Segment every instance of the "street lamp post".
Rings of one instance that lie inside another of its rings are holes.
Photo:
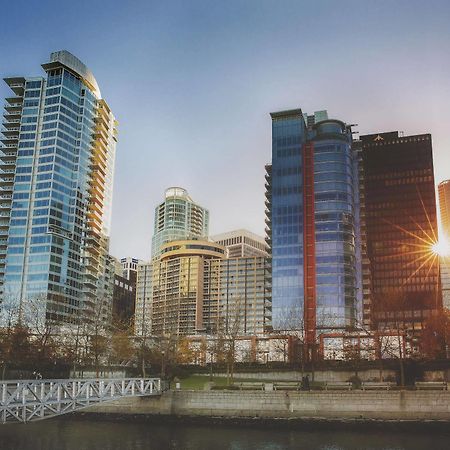
[[[165,351],[162,351],[161,354],[161,378],[163,379],[165,376]]]

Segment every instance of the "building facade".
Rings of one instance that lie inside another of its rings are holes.
[[[446,180],[438,184],[439,205],[440,211],[442,231],[447,242],[450,242],[450,180]]]
[[[187,240],[183,241],[173,241],[162,245],[160,258],[153,260],[152,307],[152,333],[156,335],[188,335],[206,331],[208,326],[204,321],[203,312],[205,304],[204,290],[205,260],[225,258],[225,248],[212,242],[206,241],[196,241]]]
[[[240,229],[216,235],[211,237],[211,240],[220,244],[226,248],[228,258],[237,258],[259,256],[268,257],[268,246],[264,238],[244,229]]]
[[[407,136],[399,136],[398,131],[361,136],[364,184],[365,237],[370,270],[365,275],[371,277],[370,283],[365,284],[372,289],[370,309],[363,312],[374,328],[398,328],[400,321],[402,328],[420,329],[424,321],[432,312],[441,306],[438,256],[432,253],[432,246],[437,240],[437,223],[431,135],[427,134]]]
[[[152,331],[151,327],[152,323],[152,285],[153,267],[151,262],[140,262],[137,267],[137,271],[135,295],[135,312],[134,319],[135,335],[144,337],[151,336]]]
[[[135,290],[136,286],[135,282],[132,282],[125,277],[124,277],[115,273],[114,278],[112,316],[116,327],[128,328],[131,324],[135,313],[135,298],[136,294]]]
[[[163,244],[171,241],[183,239],[200,239],[208,236],[209,224],[209,211],[194,202],[185,189],[178,187],[171,187],[165,191],[165,200],[155,208],[154,234],[152,240],[152,258],[159,256]]]
[[[315,344],[317,330],[343,329],[355,325],[357,306],[357,228],[355,223],[358,189],[355,173],[357,169],[357,159],[352,148],[352,135],[350,126],[338,120],[330,120],[324,110],[311,115],[304,115],[301,109],[272,113],[272,164],[266,167],[266,231],[271,250],[272,268],[272,299],[274,328],[303,328],[309,344]]]
[[[439,203],[441,223],[441,232],[439,236],[439,241],[443,240],[447,251],[450,241],[450,180],[442,181],[438,186]],[[445,308],[450,309],[450,255],[444,254],[440,256],[440,270],[442,293],[442,301]]]
[[[145,262],[136,258],[127,257],[125,258],[121,258],[120,263],[122,267],[122,276],[131,282],[135,284],[137,279],[137,272],[138,264]]]
[[[271,318],[270,267],[266,257],[226,258],[226,249],[221,245],[210,241],[192,240],[171,241],[162,246],[160,258],[154,258],[151,264],[138,266],[138,278],[136,310],[136,334],[148,333],[157,336],[184,336],[198,334],[226,334],[235,333],[249,335],[261,334],[271,329]],[[144,289],[148,295],[144,297]]]
[[[239,258],[213,259],[206,261],[204,273],[204,306],[203,315],[206,332],[216,334],[261,335],[272,330],[271,274],[269,260],[263,256],[250,256]]]
[[[111,312],[113,270],[108,257],[110,220],[115,153],[117,138],[117,123],[108,105],[102,98],[95,77],[84,64],[66,50],[51,54],[49,63],[42,64],[46,77],[16,77],[4,79],[13,92],[6,100],[2,146],[0,153],[1,169],[0,177],[1,203],[0,232],[0,281],[3,312],[14,307],[23,316],[30,301],[39,301],[44,319],[65,322],[77,321],[82,311],[88,315],[94,313],[107,320]]]

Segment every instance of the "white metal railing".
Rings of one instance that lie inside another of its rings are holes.
[[[157,378],[128,378],[124,379],[72,379],[50,380],[24,380],[0,381],[0,423],[13,422],[30,422],[64,414],[102,402],[114,400],[124,397],[161,395],[161,380]]]

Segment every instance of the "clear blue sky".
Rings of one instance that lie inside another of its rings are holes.
[[[180,185],[188,189],[194,199],[210,209],[212,234],[243,227],[264,234],[264,166],[271,158],[271,111],[299,107],[308,112],[327,108],[332,117],[358,124],[359,133],[400,130],[408,134],[431,132],[433,136],[436,182],[450,177],[450,1],[385,1],[381,0],[277,1],[103,1],[16,1],[3,8],[0,20],[0,76],[43,74],[40,67],[52,51],[67,49],[81,59],[94,73],[104,96],[120,122],[114,193],[111,250],[114,255],[148,258],[153,227],[153,211],[167,186]],[[0,97],[8,95],[6,86],[0,85]]]

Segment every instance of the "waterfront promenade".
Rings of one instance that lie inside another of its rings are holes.
[[[190,390],[180,391],[174,390],[154,398],[126,398],[91,407],[85,410],[85,414],[107,414],[125,417],[129,415],[156,416],[214,417],[233,418],[263,418],[267,419],[286,418],[347,419],[414,420],[450,421],[450,391],[418,391],[397,390],[393,391],[364,391],[360,390],[342,391],[313,391],[303,392],[281,391],[196,391]]]

